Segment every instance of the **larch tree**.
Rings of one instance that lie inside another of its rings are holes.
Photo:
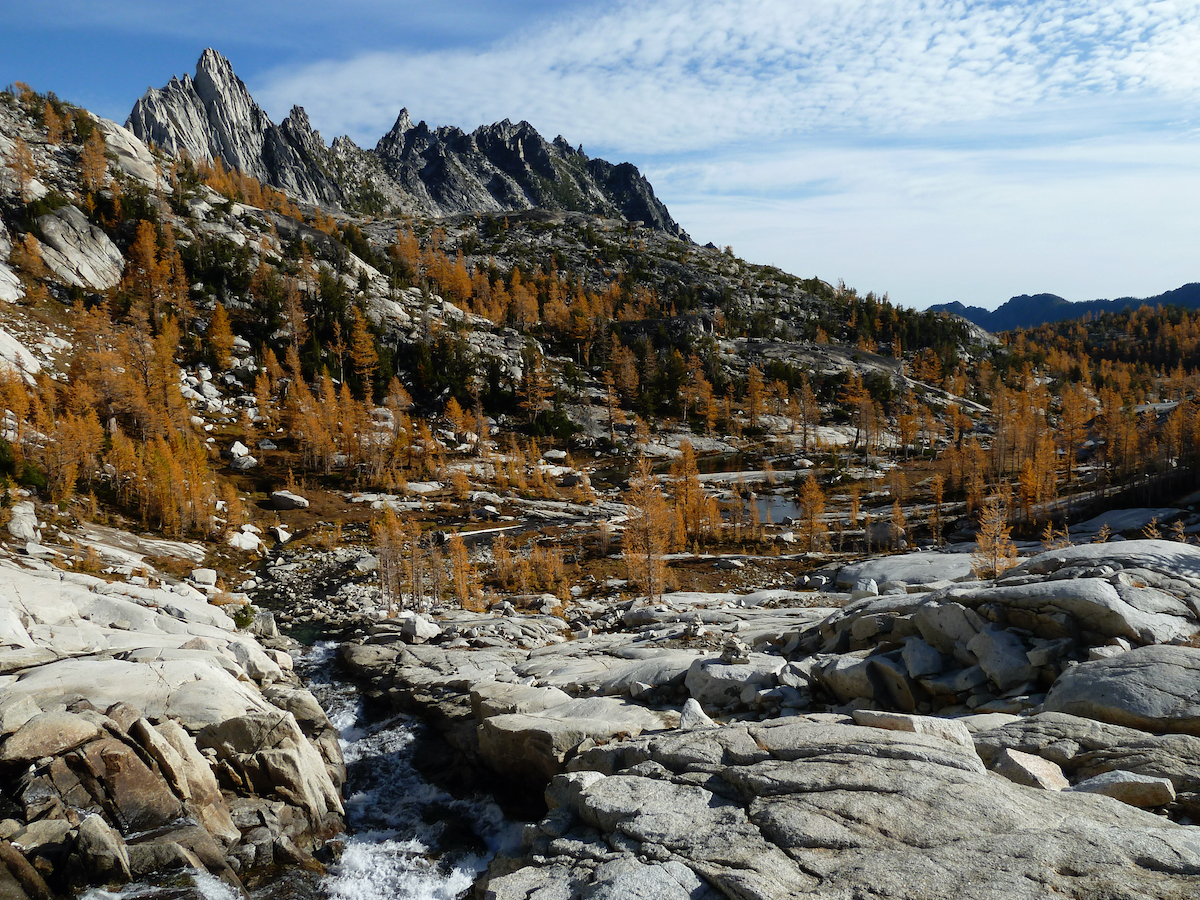
[[[553,393],[552,385],[541,354],[535,353],[525,367],[521,387],[521,408],[526,412],[530,426],[535,424],[540,414],[548,405]]]
[[[12,160],[10,166],[15,173],[19,194],[22,202],[30,202],[33,198],[31,193],[32,185],[36,172],[33,156],[27,144],[21,137],[17,136],[13,142]]]
[[[944,486],[944,477],[940,474],[936,474],[931,481],[931,493],[932,503],[929,522],[935,545],[940,547],[942,543]]]
[[[453,533],[446,544],[451,570],[451,580],[455,597],[460,606],[465,609],[483,609],[477,601],[478,591],[478,579],[475,569],[470,560],[470,556],[461,534]]]
[[[629,517],[625,526],[623,541],[623,554],[630,579],[641,586],[646,592],[648,600],[653,604],[660,598],[664,590],[666,569],[664,557],[670,543],[672,517],[657,480],[645,456],[641,456],[623,499],[629,507]]]
[[[372,523],[371,530],[379,566],[380,585],[383,598],[389,617],[394,616],[396,609],[403,607],[402,590],[406,550],[405,545],[406,531],[402,522],[390,507],[386,507],[381,518]]]
[[[805,375],[801,381],[800,386],[793,399],[796,406],[796,414],[801,427],[801,452],[807,454],[808,450],[810,434],[814,432],[820,422],[820,409],[816,396],[808,379]]]
[[[806,550],[812,552],[818,549],[823,543],[827,529],[822,519],[825,507],[825,496],[814,475],[810,474],[805,479],[799,491],[798,501],[801,512],[799,519],[800,535]]]
[[[1090,418],[1088,399],[1082,388],[1076,385],[1071,385],[1062,392],[1060,413],[1058,421],[1057,436],[1064,458],[1064,479],[1067,485],[1071,484],[1077,454],[1084,438],[1086,424]]]
[[[747,376],[746,399],[746,404],[750,428],[757,427],[758,418],[762,411],[763,401],[764,382],[762,373],[757,366],[752,365]]]
[[[104,186],[108,164],[105,141],[98,127],[94,127],[84,146],[80,163],[80,175],[83,188],[90,193],[98,191]]]
[[[43,120],[47,134],[47,142],[52,145],[57,145],[62,142],[64,131],[63,124],[63,120],[57,113],[51,103],[47,101],[44,106],[43,111]]]
[[[1011,530],[1008,524],[1008,505],[1005,499],[998,495],[992,495],[985,500],[980,518],[980,529],[976,535],[976,549],[972,557],[972,570],[979,578],[995,578],[1016,564],[1017,551],[1010,537]]]
[[[355,374],[359,382],[364,400],[370,403],[373,398],[374,375],[378,362],[378,355],[375,348],[374,339],[369,329],[366,317],[357,306],[352,306],[352,320],[350,355]]]
[[[228,316],[224,307],[221,303],[217,303],[212,316],[206,337],[211,356],[215,364],[221,369],[226,369],[231,365],[234,342],[234,337]]]
[[[890,517],[890,528],[892,544],[892,548],[896,550],[901,549],[901,545],[907,534],[907,520],[903,511],[900,500],[898,498],[894,500]]]

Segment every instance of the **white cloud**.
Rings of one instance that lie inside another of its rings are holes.
[[[1119,296],[1149,296],[1197,279],[1194,248],[1200,229],[1200,210],[1192,200],[1200,189],[1200,140],[1091,140],[1057,147],[974,151],[827,148],[650,168],[651,181],[676,198],[671,209],[698,240],[732,244],[743,256],[802,275],[844,280],[860,289],[887,293],[898,302],[919,307],[954,300],[993,308],[1014,294],[1052,291],[1074,301]]]
[[[274,111],[300,101],[327,130],[372,139],[387,129],[401,104],[434,121],[473,125],[506,117],[527,118],[542,130],[567,134],[572,140],[639,153],[692,150],[829,130],[904,133],[949,123],[978,122],[1051,103],[1130,92],[1175,98],[1200,87],[1200,65],[1194,48],[1200,44],[1200,3],[1067,2],[1009,3],[896,0],[822,0],[801,4],[780,0],[733,0],[702,4],[673,0],[655,4],[623,3],[604,13],[577,13],[517,34],[482,51],[380,52],[273,71],[254,87]]]
[[[951,300],[994,306],[1013,294],[1051,290],[1073,299],[1151,294],[1197,278],[1192,262],[1200,221],[1193,201],[1200,183],[1195,94],[1200,82],[1200,0],[1049,0],[1042,2],[922,0],[666,0],[656,3],[627,2],[535,23],[479,50],[378,52],[271,71],[250,86],[275,114],[299,102],[326,134],[345,132],[371,145],[405,104],[416,118],[468,128],[503,118],[527,119],[548,136],[560,133],[591,151],[640,163],[675,217],[698,239],[730,244],[749,258],[883,292],[914,306]]]

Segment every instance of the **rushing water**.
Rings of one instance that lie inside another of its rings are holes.
[[[413,765],[413,749],[421,724],[407,715],[371,723],[364,714],[356,689],[336,676],[333,664],[336,643],[318,643],[303,666],[306,682],[340,732],[348,779],[344,789],[348,833],[343,854],[323,883],[324,893],[334,900],[453,900],[465,893],[493,856],[501,850],[513,850],[519,843],[519,825],[506,820],[496,804],[483,798],[459,799],[425,781]]]
[[[464,894],[498,851],[517,849],[521,826],[506,819],[496,804],[484,798],[459,799],[427,782],[413,766],[413,753],[423,724],[406,715],[372,723],[364,713],[356,688],[338,677],[334,669],[335,642],[316,643],[299,666],[307,684],[339,731],[348,774],[344,790],[347,827],[343,853],[317,887],[317,894],[330,900],[455,900]],[[91,889],[80,900],[239,900],[232,888],[205,872],[176,872],[150,882],[140,882],[115,891]],[[254,890],[255,898],[312,897],[312,886],[287,884],[288,876]]]

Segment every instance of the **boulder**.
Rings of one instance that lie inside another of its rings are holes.
[[[480,722],[495,715],[518,714],[532,714],[568,703],[572,700],[570,695],[557,688],[498,682],[483,682],[473,686],[470,692],[471,706],[476,719]]]
[[[12,843],[5,839],[0,841],[0,896],[14,900],[53,900],[54,896],[40,873]]]
[[[974,741],[970,732],[965,725],[952,719],[869,710],[853,710],[852,716],[856,724],[868,727],[932,736],[968,749],[974,754],[975,750]]]
[[[957,645],[966,646],[979,632],[983,626],[983,622],[975,612],[956,602],[927,603],[913,614],[913,621],[923,638],[942,655],[953,656]]]
[[[1047,790],[1060,791],[1069,788],[1069,782],[1058,765],[1040,757],[1005,748],[996,758],[991,769],[1014,783]]]
[[[305,810],[313,823],[319,823],[330,812],[341,814],[343,810],[339,794],[330,777],[322,757],[306,739],[294,716],[288,712],[273,710],[269,712],[256,712],[215,723],[203,729],[195,738],[200,750],[209,749],[240,773],[245,783],[261,786],[264,792],[273,793]]]
[[[774,685],[776,676],[786,663],[783,658],[753,653],[749,662],[729,664],[719,659],[696,658],[691,664],[685,678],[685,684],[691,696],[703,707],[720,709],[740,700],[743,689],[749,684],[768,688]]]
[[[1173,802],[1177,795],[1170,780],[1118,770],[1114,770],[1092,777],[1073,786],[1069,790],[1079,792],[1096,793],[1111,797],[1129,805],[1143,808],[1164,806]]]
[[[218,576],[216,570],[209,568],[200,568],[192,570],[191,579],[195,584],[207,587],[215,586],[217,581]]]
[[[246,471],[258,466],[258,461],[254,456],[246,455],[233,459],[230,463],[230,468],[235,471]]]
[[[1200,629],[1195,612],[1187,604],[1159,590],[1112,584],[1109,580],[1095,577],[1079,577],[1012,585],[956,586],[930,594],[928,603],[943,603],[951,601],[974,609],[985,604],[1004,611],[1010,620],[1017,614],[1031,615],[1064,613],[1072,617],[1083,630],[1109,637],[1125,637],[1141,643],[1164,642],[1188,637]],[[1046,632],[1038,635],[1044,637],[1061,637],[1065,635]]]
[[[440,627],[423,616],[416,613],[409,612],[402,614],[401,632],[413,643],[423,643],[439,636],[442,632]]]
[[[134,749],[116,738],[102,738],[86,745],[80,752],[81,760],[92,777],[104,785],[105,792],[115,808],[123,832],[144,831],[160,827],[178,818],[183,812],[181,804],[159,772],[151,768]]]
[[[106,291],[119,283],[124,267],[124,259],[120,251],[101,228],[92,225],[81,211],[73,206],[68,205],[38,218],[36,223],[42,236],[44,262],[51,271],[69,285],[95,291]]]
[[[0,747],[0,761],[8,762],[34,760],[44,757],[60,755],[100,736],[100,728],[91,720],[66,711],[50,711],[33,716],[17,729]]]
[[[132,878],[128,850],[120,834],[98,815],[92,814],[83,818],[79,825],[76,847],[88,876],[88,880],[93,883],[126,883]]]
[[[681,714],[679,726],[681,730],[690,730],[717,727],[715,722],[706,714],[700,704],[693,698],[689,698],[684,704]]]
[[[906,640],[901,656],[910,677],[915,679],[921,677],[940,673],[944,666],[941,654],[922,638],[911,637]]]
[[[13,733],[30,720],[41,713],[41,709],[31,698],[24,696],[13,697],[5,696],[0,699],[0,738],[4,738]]]
[[[302,509],[308,508],[310,502],[305,498],[292,492],[286,490],[272,491],[271,498],[271,502],[272,508],[282,511]]]
[[[976,748],[987,764],[992,765],[1003,750],[1012,749],[1042,757],[1061,767],[1072,780],[1078,781],[1116,769],[1157,777],[1169,778],[1178,792],[1200,793],[1200,737],[1182,734],[1156,734],[1056,712],[1043,712],[1033,716],[1017,718],[990,729],[975,733]]]
[[[905,712],[915,712],[917,704],[917,695],[915,685],[909,675],[903,662],[894,653],[872,656],[868,661],[870,673],[875,676],[876,683],[882,686],[890,705]],[[876,699],[884,699],[876,692]]]
[[[863,578],[854,583],[851,592],[852,601],[877,596],[879,592],[878,585],[874,579],[868,578]]]
[[[1070,668],[1057,679],[1046,697],[1045,709],[1098,720],[1151,732],[1169,732],[1200,735],[1200,649],[1180,646],[1145,646],[1111,658],[1091,661]]]
[[[968,642],[967,649],[976,656],[979,665],[995,685],[1002,691],[1010,689],[1036,679],[1036,669],[1030,663],[1023,643],[1019,637],[1011,632],[986,627]]]
[[[35,506],[32,501],[22,501],[12,505],[10,512],[10,517],[6,527],[10,535],[19,542],[40,542],[41,536],[38,524]]]
[[[876,680],[866,651],[836,657],[821,666],[817,671],[817,681],[840,701],[844,703],[857,699],[873,700],[876,695]]]
[[[188,808],[214,837],[227,844],[235,844],[240,838],[240,831],[233,823],[228,805],[208,761],[200,752],[194,740],[177,722],[168,719],[155,726],[155,730],[175,751],[180,761],[180,773],[187,786]]]

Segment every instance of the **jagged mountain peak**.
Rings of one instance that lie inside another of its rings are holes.
[[[302,108],[296,105],[278,126],[271,122],[224,56],[210,47],[200,56],[194,77],[173,78],[163,89],[149,89],[134,107],[126,125],[139,137],[177,155],[183,153],[198,159],[221,159],[226,166],[241,170],[304,201],[326,205],[441,216],[470,212],[505,212],[536,208],[577,211],[639,221],[677,236],[687,237],[654,194],[652,186],[631,163],[615,164],[584,158],[561,136],[548,143],[526,119],[515,123],[508,119],[467,132],[453,125],[431,129],[424,121],[414,124],[407,108],[401,109],[392,127],[370,151],[341,138],[328,148]]]

